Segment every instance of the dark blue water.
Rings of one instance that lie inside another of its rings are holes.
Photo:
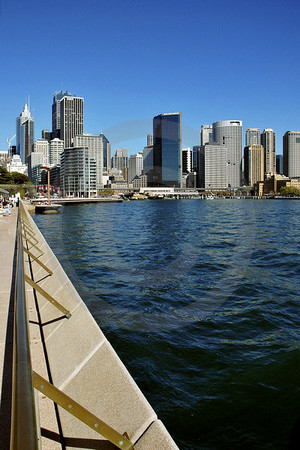
[[[295,428],[300,416],[299,359],[300,201],[276,200],[200,200],[148,201],[118,204],[76,205],[62,208],[61,214],[49,216],[34,216],[35,220],[95,318],[181,449],[288,449],[298,437]]]

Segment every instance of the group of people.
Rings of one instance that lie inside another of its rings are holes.
[[[11,210],[15,205],[13,200],[3,197],[0,201],[0,215],[5,216],[10,216],[11,214]],[[19,199],[16,199],[16,206],[19,206]]]

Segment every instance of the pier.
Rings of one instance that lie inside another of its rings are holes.
[[[0,449],[53,449],[90,448],[107,450],[117,448],[145,450],[178,448],[97,324],[29,214],[21,203],[19,208],[14,208],[10,217],[0,217],[0,241],[1,245],[0,262],[0,378],[1,384]]]
[[[105,197],[93,197],[89,198],[71,197],[66,197],[68,198],[63,198],[51,199],[51,202],[63,205],[74,204],[95,203],[122,203],[123,200],[121,198]],[[40,199],[32,199],[31,202],[32,204],[36,204],[40,202],[42,200]]]

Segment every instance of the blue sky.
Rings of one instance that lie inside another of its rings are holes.
[[[0,151],[8,149],[6,139],[15,133],[15,120],[22,110],[28,93],[30,97],[31,110],[35,109],[35,139],[40,138],[42,128],[51,129],[51,108],[53,92],[62,88],[84,98],[84,131],[97,134],[103,131],[112,143],[113,148],[120,146],[127,147],[130,154],[141,150],[146,142],[146,134],[152,131],[152,117],[160,113],[181,111],[183,120],[183,146],[197,145],[200,126],[217,120],[238,119],[243,121],[243,132],[247,127],[272,128],[277,132],[277,153],[282,153],[282,135],[288,130],[300,130],[299,106],[300,102],[300,62],[299,58],[300,36],[299,17],[300,1],[234,1],[154,0],[150,1],[122,0],[64,0],[40,1],[1,0],[1,69],[0,76],[1,110]]]

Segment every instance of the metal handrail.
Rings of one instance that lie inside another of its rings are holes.
[[[24,261],[20,211],[20,207],[18,212],[17,233],[17,264],[15,294],[14,313],[13,364],[13,379],[11,433],[11,449],[16,450],[38,450],[38,438],[33,384],[32,377],[32,370],[30,353],[28,323],[26,304],[24,273]]]

